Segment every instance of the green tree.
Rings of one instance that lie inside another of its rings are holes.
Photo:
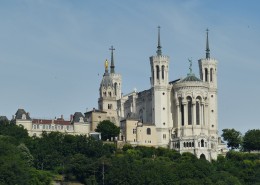
[[[243,149],[246,151],[250,151],[248,152],[255,150],[259,151],[260,149],[260,130],[258,129],[254,129],[252,130],[248,130],[245,134],[243,138]]]
[[[120,128],[118,127],[113,123],[108,120],[103,120],[105,121],[100,122],[95,131],[101,133],[101,137],[104,141],[108,139],[110,140],[110,139],[118,136],[120,131]]]
[[[229,146],[232,150],[235,149],[239,148],[240,145],[242,140],[242,137],[240,132],[235,130],[236,129],[223,129],[222,132],[223,132],[221,136],[224,138],[224,141],[227,141],[228,148]]]
[[[28,166],[33,166],[33,160],[34,160],[32,155],[31,154],[29,150],[26,146],[25,144],[21,143],[18,147],[19,151],[20,149],[22,159],[27,162]]]

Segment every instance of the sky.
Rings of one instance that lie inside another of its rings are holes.
[[[104,59],[110,59],[109,47],[114,46],[115,72],[122,74],[122,92],[126,94],[136,89],[142,91],[150,88],[150,72],[149,57],[156,54],[157,40],[157,26],[161,25],[161,42],[163,55],[170,56],[169,80],[171,81],[186,76],[189,71],[188,57],[193,59],[193,72],[199,77],[198,60],[205,57],[206,28],[209,28],[209,41],[211,53],[211,57],[218,60],[218,115],[219,131],[225,128],[235,128],[243,133],[250,129],[259,129],[260,119],[260,88],[259,81],[260,63],[259,59],[260,47],[260,1],[256,0],[220,0],[216,1],[202,0],[135,0],[127,1],[117,0],[97,1],[79,0],[75,1],[67,0],[0,0],[0,81],[1,85],[0,98],[0,115],[6,115],[10,120],[18,108],[23,108],[34,118],[53,118],[62,115],[67,118],[76,111],[83,112],[98,107],[99,87],[104,71]]]

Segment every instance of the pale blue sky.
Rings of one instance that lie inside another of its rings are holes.
[[[170,80],[185,77],[188,71],[188,58],[193,57],[193,70],[198,77],[198,59],[205,57],[205,28],[210,28],[209,38],[210,42],[211,56],[219,61],[218,79],[219,93],[219,129],[228,128],[235,128],[243,132],[253,128],[259,128],[260,120],[260,97],[259,73],[260,69],[259,55],[260,51],[260,1],[256,0],[220,0],[216,1],[202,0],[134,0],[130,1],[114,0],[99,1],[67,0],[1,0],[0,5],[0,64],[1,68],[0,79],[1,84],[0,107],[0,115],[5,115],[11,118],[18,108],[23,108],[30,113],[32,117],[54,118],[63,114],[65,118],[76,111],[84,112],[97,106],[99,85],[104,71],[103,64],[106,58],[110,59],[110,52],[108,48],[112,45],[116,48],[115,55],[116,72],[122,73],[123,85],[122,92],[127,93],[136,88],[140,91],[150,88],[149,80],[150,72],[149,57],[155,54],[157,38],[157,26],[161,25],[161,40],[163,54],[170,56]]]

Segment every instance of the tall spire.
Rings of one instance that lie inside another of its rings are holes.
[[[114,67],[115,69],[114,61],[113,52],[115,49],[115,47],[114,49],[112,45],[111,48],[108,49],[111,50],[111,60],[110,73],[115,73]]]
[[[209,29],[206,29],[207,36],[206,41],[206,58],[209,59],[210,58],[210,54],[209,43],[208,35]]]
[[[156,51],[157,55],[157,56],[161,56],[162,54],[161,48],[162,48],[160,44],[160,26],[158,26],[158,40],[157,53]]]

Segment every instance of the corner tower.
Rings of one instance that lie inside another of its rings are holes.
[[[209,134],[213,136],[216,135],[217,138],[218,128],[218,122],[217,117],[218,112],[217,97],[217,89],[218,91],[217,84],[217,74],[218,70],[217,67],[218,61],[210,57],[209,39],[208,35],[209,31],[207,28],[206,33],[206,58],[203,58],[198,61],[199,62],[200,76],[201,80],[207,84],[208,84],[209,88],[208,100],[209,106],[208,118]]]
[[[102,79],[100,86],[99,93],[100,91],[100,96],[98,101],[99,107],[99,109],[103,111],[116,110],[116,98],[114,94],[114,88],[113,81],[108,71],[108,68],[109,64],[108,60],[106,60],[104,66],[105,64],[105,72]]]
[[[115,73],[114,55],[113,51],[115,50],[112,45],[110,49],[111,51],[111,57],[110,74],[109,71],[109,63],[107,59],[105,62],[105,72],[102,79],[100,86],[99,93],[100,91],[100,96],[98,100],[99,110],[104,111],[107,113],[107,118],[105,119],[109,120],[119,126],[119,121],[117,112],[118,110],[117,102],[121,97],[121,75]]]
[[[116,100],[119,100],[120,99],[122,95],[121,90],[122,83],[122,79],[120,74],[115,73],[115,69],[114,56],[114,52],[115,48],[112,46],[108,49],[111,50],[111,62],[110,71],[110,75],[112,79],[113,85],[113,93],[116,98]]]
[[[158,41],[157,52],[156,50],[157,55],[155,56],[151,56],[150,58],[151,76],[150,78],[152,95],[152,122],[156,125],[158,146],[164,146],[166,147],[169,143],[169,131],[170,125],[169,121],[170,107],[170,100],[169,102],[170,92],[168,76],[169,62],[169,57],[167,56],[162,55],[161,45],[160,40],[160,27],[158,27]]]

